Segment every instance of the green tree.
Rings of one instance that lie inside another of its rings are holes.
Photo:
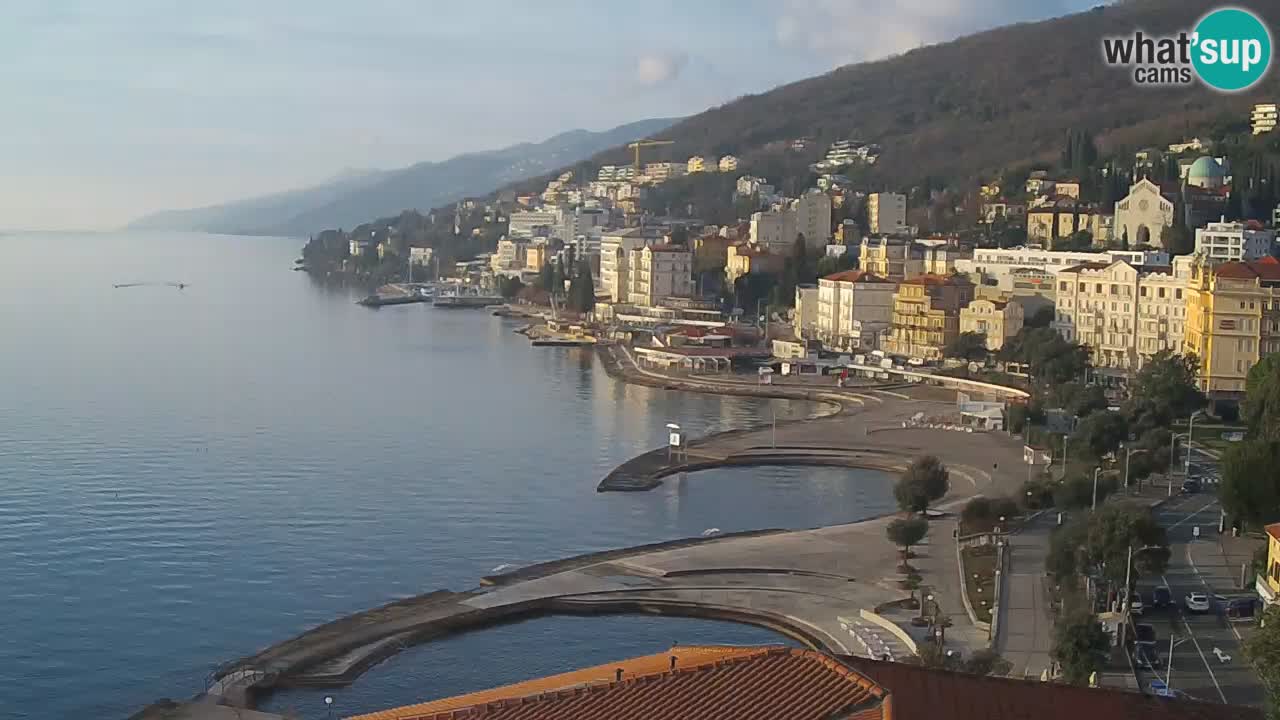
[[[1267,704],[1272,718],[1280,707],[1280,607],[1272,606],[1265,611],[1260,626],[1249,636],[1244,645],[1245,655],[1262,681],[1267,693]]]
[[[1054,529],[1050,537],[1049,549],[1046,555],[1045,568],[1060,584],[1066,584],[1067,579],[1075,576],[1085,569],[1080,565],[1085,559],[1084,547],[1088,536],[1088,517],[1081,515],[1061,526]]]
[[[1256,526],[1280,519],[1280,474],[1275,469],[1280,466],[1280,441],[1252,439],[1245,442],[1233,444],[1223,456],[1221,468],[1222,482],[1217,491],[1225,511],[1251,525]]]
[[[1195,251],[1194,240],[1191,230],[1187,227],[1182,211],[1175,210],[1175,223],[1163,231],[1161,235],[1162,244],[1167,252],[1172,256],[1188,255]]]
[[[1068,510],[1089,508],[1093,505],[1094,485],[1092,473],[1085,475],[1076,475],[1064,481],[1055,487],[1053,495],[1055,507]],[[1117,481],[1113,474],[1106,473],[1099,476],[1097,487],[1097,497],[1099,504],[1109,495],[1115,492],[1117,488]]]
[[[1139,435],[1154,427],[1167,427],[1175,418],[1184,418],[1206,405],[1206,397],[1199,391],[1196,381],[1199,365],[1194,355],[1180,355],[1167,350],[1162,350],[1151,357],[1143,366],[1130,385],[1130,400],[1126,402],[1124,409],[1125,415]]]
[[[1024,322],[1024,327],[1031,328],[1048,328],[1055,318],[1055,308],[1051,305],[1042,306]]]
[[[570,307],[577,312],[586,313],[591,312],[594,307],[594,301],[595,291],[590,266],[587,260],[583,259],[578,263],[577,270],[572,279],[570,285],[568,302]]]
[[[555,287],[554,282],[554,273],[551,262],[545,262],[540,271],[538,284],[540,288],[549,293],[554,291]]]
[[[1093,457],[1099,459],[1118,448],[1128,437],[1127,423],[1120,413],[1108,411],[1096,411],[1077,422],[1075,430],[1071,437],[1070,442],[1072,448],[1087,448]]]
[[[1100,507],[1089,516],[1087,548],[1091,565],[1099,569],[1113,587],[1122,587],[1127,576],[1134,582],[1141,576],[1159,575],[1165,571],[1169,557],[1166,531],[1155,519],[1148,508],[1127,502],[1113,502]],[[1130,548],[1136,550],[1144,548],[1143,552],[1134,552],[1132,573],[1127,575]]]
[[[959,668],[961,672],[982,676],[1006,676],[1012,668],[1011,663],[1002,657],[997,651],[990,649],[979,649],[962,662]]]
[[[1097,385],[1086,385],[1081,382],[1067,382],[1048,387],[1047,403],[1050,407],[1061,408],[1074,417],[1085,417],[1096,411],[1103,410],[1108,407],[1108,401],[1102,388]]]
[[[894,518],[886,527],[886,534],[889,540],[902,548],[904,557],[909,556],[910,548],[920,542],[928,532],[929,526],[927,520],[920,518]]]
[[[1244,420],[1248,424],[1251,437],[1270,440],[1280,440],[1280,352],[1265,356],[1249,370],[1246,382],[1246,395],[1243,405]]]
[[[902,510],[923,513],[930,502],[942,498],[949,489],[949,473],[945,466],[934,456],[923,456],[915,460],[902,474],[895,486],[895,497]]]
[[[503,298],[510,299],[516,297],[524,289],[524,285],[519,277],[501,277],[499,280],[499,291]]]
[[[950,343],[944,349],[945,356],[970,361],[977,361],[985,359],[988,354],[985,335],[977,332],[962,332]]]
[[[1084,611],[1078,611],[1059,620],[1054,629],[1054,640],[1050,655],[1061,667],[1064,678],[1071,684],[1086,685],[1093,673],[1102,669],[1105,663],[1110,644],[1109,636],[1102,628],[1096,616]]]

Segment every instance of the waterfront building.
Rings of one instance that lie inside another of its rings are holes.
[[[504,274],[514,271],[522,271],[525,267],[526,262],[525,253],[526,243],[504,238],[498,241],[495,251],[490,257],[490,268],[496,274]]]
[[[629,303],[640,306],[655,306],[667,298],[676,297],[688,298],[693,292],[692,278],[693,254],[684,246],[654,244],[631,250],[628,261],[629,271]]]
[[[906,196],[902,194],[882,192],[867,195],[867,214],[869,231],[873,234],[890,234],[907,232],[906,213]]]
[[[1060,270],[1088,263],[1110,263],[1119,259],[1136,266],[1164,266],[1170,263],[1169,255],[1162,250],[1111,250],[1099,252],[1077,251],[1054,251],[1041,248],[1020,246],[1013,248],[997,248],[975,249],[971,257],[956,259],[955,270],[967,274],[974,283],[996,288],[1005,293],[1022,294],[1036,294],[1052,298],[1056,287],[1052,281]]]
[[[986,348],[991,351],[998,351],[1023,328],[1024,321],[1022,304],[1005,299],[978,298],[971,301],[960,313],[960,333],[970,332],[982,334],[985,338]]]
[[[1120,373],[1134,373],[1153,355],[1162,350],[1181,352],[1187,319],[1186,294],[1192,271],[1192,258],[1183,256],[1174,259],[1172,267],[1151,268],[1135,266],[1122,260],[1105,263],[1087,263],[1061,270],[1057,276],[1055,328],[1066,340],[1089,346],[1094,367]]]
[[[796,286],[793,320],[794,333],[801,338],[810,338],[816,335],[817,330],[819,307],[819,289],[817,284],[802,284]]]
[[[415,265],[424,266],[430,264],[433,254],[433,249],[428,247],[411,247],[409,250],[409,258],[411,263]]]
[[[628,301],[630,284],[628,269],[631,251],[643,247],[651,241],[640,227],[605,232],[601,237],[600,264],[600,291],[616,303]]]
[[[825,276],[818,281],[817,294],[816,336],[826,346],[835,350],[848,351],[876,349],[878,336],[889,327],[892,317],[896,285],[872,273],[859,270],[850,270]]]
[[[893,312],[890,326],[883,348],[887,353],[931,361],[942,360],[944,348],[958,337],[960,330],[960,311],[973,300],[975,292],[973,284],[961,276],[919,275],[908,279],[900,284],[894,296]]]
[[[1195,229],[1195,251],[1212,263],[1234,261],[1249,261],[1272,255],[1275,245],[1275,231],[1265,229],[1254,220],[1247,223],[1222,221],[1208,223],[1206,227]]]
[[[1200,257],[1194,262],[1187,290],[1186,311],[1187,315],[1184,353],[1194,353],[1200,363],[1198,381],[1201,390],[1216,397],[1240,398],[1243,394],[1248,371],[1263,356],[1280,351],[1280,261],[1271,256],[1259,260],[1213,264]]]

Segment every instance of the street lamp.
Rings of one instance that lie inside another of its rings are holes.
[[[1097,467],[1095,470],[1093,478],[1093,484],[1092,497],[1091,510],[1096,510],[1098,491],[1098,485],[1101,468]]]
[[[1203,414],[1204,410],[1197,410],[1190,415],[1189,420],[1189,427],[1187,435],[1187,448],[1185,468],[1185,473],[1189,475],[1190,471],[1191,456],[1193,440],[1194,422],[1197,415]]]
[[[1148,452],[1148,448],[1127,448],[1126,451],[1125,476],[1125,484],[1126,492],[1129,487],[1130,460],[1132,455],[1136,453]]]
[[[332,720],[333,714],[333,709],[332,707],[334,700],[332,696],[324,696],[324,703],[326,704],[328,717]]]

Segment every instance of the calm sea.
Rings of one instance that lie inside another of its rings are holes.
[[[711,470],[642,494],[596,494],[594,486],[617,462],[662,443],[665,423],[675,420],[696,434],[758,422],[770,414],[764,401],[674,393],[626,385],[609,378],[591,354],[579,350],[531,348],[511,322],[482,313],[410,306],[369,310],[352,304],[358,293],[321,287],[291,268],[299,240],[178,234],[29,234],[0,238],[0,718],[126,717],[151,700],[196,694],[213,667],[336,616],[425,590],[469,588],[499,564],[520,565],[588,551],[700,534],[706,528],[806,527],[858,519],[890,509],[888,482],[872,473],[826,469]],[[413,649],[372,670],[353,687],[335,692],[337,713],[345,714],[472,690],[666,648],[673,642],[776,642],[768,632],[741,626],[656,618],[552,618],[488,630]],[[293,692],[274,696],[268,706],[324,718],[323,693]],[[778,402],[779,418],[808,414],[812,406]],[[158,284],[113,289],[115,283],[189,283],[185,290]]]

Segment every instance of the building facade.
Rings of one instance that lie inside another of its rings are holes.
[[[1264,134],[1272,131],[1277,127],[1278,109],[1277,104],[1273,103],[1262,103],[1254,105],[1250,117],[1251,128],[1254,135]]]
[[[659,305],[665,298],[678,297],[689,298],[693,291],[692,279],[693,253],[683,246],[663,245],[648,245],[641,248],[631,250],[628,262],[628,271],[630,287],[628,297],[630,304],[647,307]]]
[[[785,264],[785,255],[771,252],[766,248],[747,243],[737,243],[728,247],[726,253],[725,277],[727,285],[731,287],[739,277],[750,273],[765,274],[776,274],[782,272]]]
[[[726,155],[719,158],[718,167],[720,172],[732,172],[737,170],[739,163],[737,158],[732,155]]]
[[[627,302],[629,298],[629,267],[631,251],[643,247],[649,242],[640,228],[629,228],[603,234],[601,238],[600,265],[600,278],[601,290],[608,295],[613,302]]]
[[[867,196],[867,212],[869,232],[873,234],[884,234],[903,233],[907,231],[906,212],[906,196],[898,193],[872,193]]]
[[[538,236],[551,236],[560,228],[560,215],[557,211],[549,210],[523,210],[511,213],[508,222],[508,237],[512,239],[521,238],[532,238]]]
[[[702,156],[691,156],[686,164],[686,172],[690,174],[702,172],[714,172],[718,170],[718,167],[713,159]]]
[[[1195,232],[1195,252],[1201,254],[1212,263],[1255,260],[1272,255],[1275,244],[1275,231],[1263,229],[1255,220],[1247,224],[1238,222],[1211,222],[1203,228],[1197,228]]]
[[[960,311],[960,332],[978,333],[984,336],[987,349],[993,351],[1000,350],[1008,340],[1021,331],[1024,323],[1023,309],[1021,304],[1005,300],[987,299],[979,298],[972,301]]]
[[[1201,258],[1194,263],[1187,293],[1187,317],[1184,353],[1194,354],[1200,363],[1199,382],[1201,391],[1217,396],[1238,397],[1244,394],[1248,371],[1263,356],[1280,350],[1280,261],[1268,256],[1258,261],[1225,263],[1215,266]]]
[[[887,353],[931,361],[942,360],[946,346],[955,340],[960,332],[960,312],[974,299],[974,285],[960,276],[919,275],[904,281],[895,293],[891,323],[883,348]]]
[[[1172,267],[1153,269],[1139,268],[1120,260],[1109,263],[1088,263],[1059,271],[1057,278],[1055,328],[1066,340],[1089,346],[1095,367],[1126,372],[1137,371],[1154,354],[1163,350],[1181,352],[1187,316],[1186,287],[1191,275],[1191,258],[1176,258]]]
[[[817,339],[829,348],[845,352],[876,349],[878,335],[889,328],[893,312],[893,298],[896,288],[894,284],[868,272],[851,270],[829,275],[819,279],[818,286],[816,328]]]

